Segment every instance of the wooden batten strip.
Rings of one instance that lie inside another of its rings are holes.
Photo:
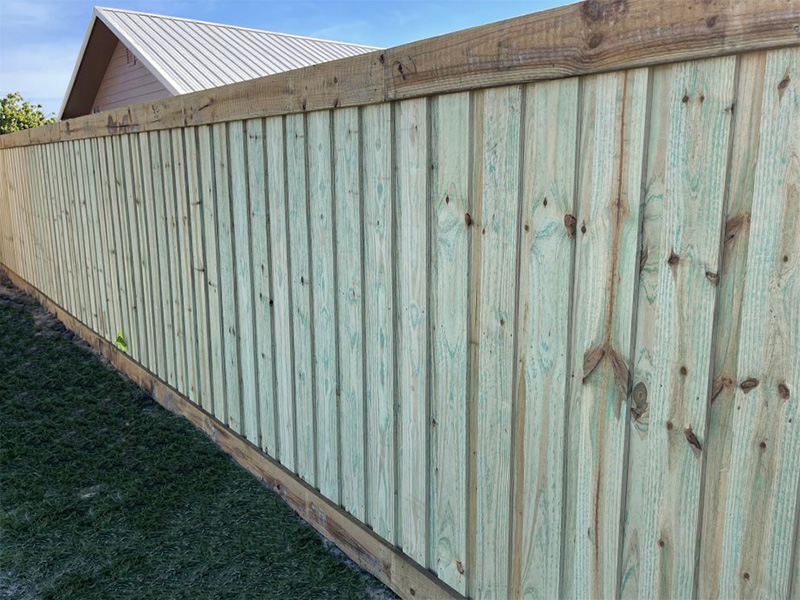
[[[178,127],[381,102],[451,92],[628,69],[800,44],[800,8],[796,2],[768,0],[719,0],[701,3],[665,3],[660,0],[586,0],[586,1],[391,48],[238,83],[94,114],[0,137],[0,148]]]
[[[132,381],[146,391],[164,408],[188,420],[207,435],[239,464],[277,493],[301,517],[363,568],[372,574],[403,598],[419,598],[456,599],[464,597],[420,567],[396,548],[381,538],[277,462],[265,455],[255,446],[190,401],[187,397],[162,381],[111,343],[99,336],[4,264],[0,263],[0,269],[6,273],[14,285],[34,297],[69,329]]]

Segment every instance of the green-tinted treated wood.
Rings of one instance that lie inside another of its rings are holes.
[[[193,270],[192,262],[190,208],[191,200],[186,171],[184,130],[173,130],[171,139],[174,164],[176,199],[176,229],[180,262],[182,329],[185,349],[186,395],[193,401],[198,402],[197,348],[195,333]]]
[[[138,338],[134,313],[135,301],[130,274],[130,270],[126,216],[127,215],[124,176],[121,161],[121,150],[120,137],[109,139],[108,150],[109,172],[111,192],[111,207],[113,223],[115,253],[119,287],[115,291],[120,297],[120,305],[121,327],[117,333],[121,333],[126,341],[130,353],[132,346],[137,344]]]
[[[800,131],[800,48],[770,52],[766,64],[760,130],[760,140],[754,185],[754,196],[743,304],[738,365],[739,386],[734,397],[733,434],[720,581],[720,597],[788,597],[794,537],[798,508],[798,479],[800,475],[800,333],[800,158],[800,137],[788,133]]]
[[[647,69],[589,77],[584,81],[580,133],[575,275],[571,341],[571,380],[568,407],[566,521],[562,590],[562,596],[613,597],[617,594],[618,564],[627,420],[626,399],[629,387],[633,313],[635,309],[635,285],[638,275],[639,219],[647,101],[648,73]]]
[[[316,467],[313,361],[312,355],[313,341],[312,328],[308,214],[306,150],[306,135],[303,115],[293,115],[285,119],[286,151],[286,173],[290,270],[290,284],[294,349],[293,355],[296,431],[296,458],[295,471],[310,484],[316,485]]]
[[[132,251],[132,269],[135,279],[138,325],[140,340],[137,345],[139,362],[152,370],[154,359],[153,340],[155,336],[152,322],[148,265],[148,251],[146,227],[144,216],[144,193],[140,165],[140,155],[136,135],[132,134],[123,140],[123,155],[126,163],[125,174],[128,182],[127,199]]]
[[[266,172],[264,147],[265,141],[263,120],[255,119],[246,122],[250,213],[251,249],[253,276],[253,297],[254,301],[256,368],[257,366],[258,411],[260,422],[260,447],[271,456],[276,457],[276,403],[273,353],[274,349],[271,289],[271,264],[269,250],[269,216],[267,204],[267,188],[265,176]]]
[[[469,239],[472,219],[469,192],[470,110],[469,93],[441,96],[432,102],[431,128],[432,162],[431,200],[433,215],[431,222],[431,333],[432,337],[431,396],[431,505],[430,558],[428,566],[443,580],[462,593],[466,591],[466,523],[467,409],[467,369],[469,306]]]
[[[366,486],[365,425],[366,417],[364,401],[364,347],[363,316],[361,196],[360,183],[360,132],[359,109],[353,108],[334,112],[334,143],[336,259],[338,318],[338,339],[341,437],[341,463],[342,505],[362,522],[366,517],[366,500],[369,490]]]
[[[222,338],[224,345],[224,365],[223,374],[225,383],[224,400],[226,408],[227,424],[238,433],[244,435],[241,405],[237,322],[236,299],[236,272],[234,256],[230,190],[231,186],[229,158],[229,142],[227,125],[213,125],[214,154],[213,159],[215,169],[219,280],[219,290],[222,313]]]
[[[87,225],[87,233],[89,237],[89,251],[93,257],[97,316],[98,333],[106,339],[110,337],[108,322],[105,276],[106,276],[101,237],[101,224],[98,210],[97,175],[95,149],[91,140],[83,140],[82,145],[85,157],[85,168],[87,191],[88,196],[87,203],[88,216]]]
[[[733,417],[734,397],[738,377],[737,368],[745,272],[749,239],[755,170],[758,153],[760,117],[766,58],[766,52],[741,56],[738,70],[729,172],[729,184],[724,228],[724,241],[719,280],[717,325],[715,330],[712,384],[707,419],[705,483],[699,567],[696,573],[698,598],[719,598],[719,571],[724,549],[723,540],[732,434],[731,423]]]
[[[197,129],[200,163],[199,170],[202,178],[203,200],[202,206],[205,243],[204,254],[206,282],[206,296],[208,309],[207,320],[210,358],[209,363],[212,373],[212,397],[209,404],[213,409],[214,416],[224,422],[228,421],[225,403],[225,385],[223,331],[222,322],[218,241],[219,237],[218,230],[216,184],[215,175],[214,141],[212,129],[207,126],[202,126]]]
[[[574,228],[569,218],[575,214],[576,145],[579,85],[576,79],[533,84],[526,89],[521,242],[519,291],[518,356],[518,429],[516,434],[514,520],[514,546],[511,594],[517,597],[536,598],[558,597],[561,557],[561,514],[564,504],[563,493],[566,406],[564,400],[570,366],[569,347],[569,320]]]
[[[77,314],[79,307],[79,299],[76,286],[76,275],[70,243],[70,237],[69,222],[70,218],[69,205],[70,198],[67,189],[68,180],[65,172],[64,161],[63,144],[56,144],[52,150],[52,159],[54,163],[54,177],[53,196],[56,213],[55,229],[60,260],[64,267],[64,276],[62,280],[64,292],[64,297],[71,314]]]
[[[702,449],[706,442],[706,407],[711,374],[709,369],[719,267],[719,255],[734,88],[735,57],[676,65],[668,101],[669,122],[664,159],[664,194],[660,202],[661,222],[645,221],[645,226],[655,222],[658,230],[647,256],[653,254],[654,286],[639,295],[639,301],[656,305],[636,327],[654,333],[644,346],[636,345],[635,354],[653,358],[635,364],[636,377],[642,372],[643,382],[637,385],[637,398],[645,395],[649,413],[648,432],[631,447],[632,452],[645,454],[645,459],[630,465],[628,490],[641,487],[628,504],[625,535],[638,538],[638,597],[688,597],[692,596],[702,470]]]
[[[515,304],[517,269],[517,238],[520,192],[520,164],[522,88],[515,86],[486,90],[483,100],[483,128],[480,225],[482,237],[480,277],[479,340],[477,403],[477,504],[475,595],[480,598],[499,598],[509,596],[509,547],[510,525],[512,417],[514,389]]]
[[[296,462],[293,355],[291,293],[289,263],[289,244],[285,165],[286,161],[286,142],[283,118],[277,117],[266,120],[267,176],[268,180],[268,204],[270,215],[270,246],[273,268],[273,290],[275,329],[276,394],[278,409],[278,451],[277,458],[287,468],[294,471]]]
[[[113,232],[111,224],[110,207],[111,203],[110,188],[107,165],[106,145],[104,140],[91,140],[95,155],[97,196],[98,200],[98,214],[100,221],[100,237],[105,273],[105,292],[108,321],[107,325],[108,335],[108,340],[112,342],[120,327],[120,318],[118,304],[116,265],[116,256],[112,251],[114,247]],[[160,374],[163,378],[166,374]]]
[[[58,156],[60,171],[60,192],[62,196],[62,204],[64,212],[64,235],[63,242],[71,267],[71,286],[73,293],[74,313],[82,323],[86,320],[85,275],[80,252],[80,241],[78,225],[78,191],[75,182],[75,160],[74,153],[70,151],[71,142],[59,143]],[[15,242],[19,237],[19,233],[14,233]],[[22,192],[18,181],[17,186],[18,193]],[[16,175],[13,179],[19,179]],[[17,212],[15,208],[12,214]]]
[[[174,368],[174,387],[182,392],[186,390],[186,379],[185,348],[183,332],[183,321],[181,311],[181,277],[177,231],[175,176],[170,132],[159,132],[160,154],[163,180],[164,200],[166,263],[168,277],[167,281],[170,288],[169,304],[167,306],[171,313],[170,321],[172,326],[171,334],[173,339],[175,357]]]
[[[170,271],[169,246],[167,234],[167,219],[165,189],[166,180],[163,165],[159,133],[148,133],[149,140],[154,199],[154,210],[156,214],[156,250],[158,257],[160,286],[161,290],[160,307],[162,315],[163,325],[164,346],[162,350],[165,355],[165,374],[161,377],[174,387],[177,380],[177,363],[175,351],[175,339],[172,306],[172,285],[170,277]]]
[[[397,251],[398,345],[398,399],[400,406],[399,488],[401,529],[400,544],[402,550],[420,564],[427,563],[427,521],[428,417],[427,393],[428,339],[428,293],[427,286],[428,258],[428,107],[425,98],[399,102],[396,107],[396,134]]]
[[[166,345],[164,331],[164,322],[162,314],[162,297],[158,244],[158,210],[155,198],[156,183],[154,177],[149,134],[143,133],[138,135],[134,143],[138,144],[141,158],[141,165],[143,192],[144,231],[146,236],[143,241],[144,257],[148,262],[150,298],[150,311],[153,330],[151,344],[153,351],[153,362],[149,369],[161,378],[166,378]]]
[[[242,405],[243,435],[256,446],[260,446],[260,436],[254,330],[252,270],[250,247],[250,214],[245,146],[246,142],[243,122],[233,122],[229,124],[232,228],[236,285],[236,304],[239,351],[239,362]]]
[[[207,295],[207,264],[205,258],[205,244],[203,216],[203,203],[214,198],[206,192],[201,174],[204,167],[200,162],[201,154],[198,149],[198,128],[187,128],[184,132],[184,143],[189,201],[187,219],[190,224],[190,243],[194,317],[192,325],[195,337],[196,367],[197,374],[196,383],[197,397],[195,401],[208,412],[213,414],[213,394],[211,353],[208,326]]]
[[[339,401],[337,371],[336,336],[335,259],[333,210],[332,137],[330,112],[313,112],[308,115],[308,162],[309,222],[313,261],[312,266],[314,337],[314,353],[317,443],[317,486],[326,496],[352,510],[340,497],[339,446]]]
[[[42,226],[47,245],[51,279],[53,283],[53,297],[60,305],[65,306],[66,298],[62,280],[64,273],[63,265],[56,265],[56,257],[61,255],[59,251],[55,235],[56,217],[53,188],[55,176],[55,171],[52,156],[53,147],[50,145],[42,148],[40,155],[40,159],[46,183],[42,211]]]
[[[364,218],[364,285],[366,366],[367,454],[367,479],[370,492],[367,499],[367,513],[370,524],[379,535],[392,542],[396,542],[395,511],[396,486],[395,403],[395,340],[394,326],[395,310],[393,275],[394,237],[394,217],[392,178],[392,108],[387,105],[363,107],[362,112],[362,158]]]
[[[83,169],[84,158],[81,146],[78,142],[69,142],[68,147],[68,152],[71,158],[73,185],[75,192],[75,214],[74,225],[76,252],[80,264],[81,278],[81,285],[83,289],[84,307],[83,322],[93,330],[97,330],[93,283],[95,278],[92,272],[91,259],[87,251],[85,225],[87,220],[85,176]],[[22,187],[22,192],[27,198],[26,184],[23,176]],[[21,235],[22,244],[24,249],[24,235]],[[22,218],[21,210],[18,219]]]

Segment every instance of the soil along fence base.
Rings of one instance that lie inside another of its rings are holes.
[[[794,2],[726,1],[697,4],[633,0],[583,3],[315,67],[0,136],[0,261],[14,279],[165,406],[189,418],[350,556],[404,597],[795,597],[800,591],[800,414],[800,118],[800,7]]]

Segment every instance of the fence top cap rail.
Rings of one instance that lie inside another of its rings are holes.
[[[642,67],[768,49],[800,45],[800,2],[796,0],[677,0],[586,0],[586,1],[378,51],[215,88],[125,107],[0,136],[0,149],[134,132],[139,132],[369,104],[437,94]]]

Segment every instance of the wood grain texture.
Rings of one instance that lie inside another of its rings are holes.
[[[517,597],[558,597],[560,578],[564,465],[566,404],[564,400],[570,366],[569,345],[569,318],[573,254],[577,128],[579,104],[579,82],[575,79],[529,85],[526,91],[520,269],[519,285],[518,364],[518,415],[517,452],[513,466],[515,481],[514,547],[511,595]]]
[[[204,200],[202,206],[205,241],[205,274],[208,311],[207,320],[209,334],[210,352],[209,365],[212,372],[212,398],[210,404],[213,409],[211,413],[221,422],[227,422],[227,412],[225,404],[224,344],[223,339],[222,308],[220,285],[221,278],[219,265],[217,204],[216,187],[216,173],[212,166],[214,162],[214,132],[210,126],[197,128],[200,161],[203,166],[200,170],[202,181]]]
[[[629,388],[633,317],[638,269],[639,218],[647,104],[648,70],[640,70],[589,77],[583,83],[578,184],[579,199],[576,216],[576,253],[572,331],[572,359],[567,446],[567,497],[562,596],[614,597],[617,592],[620,522],[624,492],[624,470],[627,420],[625,405]]]
[[[397,543],[396,512],[396,476],[397,462],[395,404],[396,396],[395,361],[396,335],[395,325],[396,313],[394,274],[395,270],[395,217],[393,175],[393,111],[389,105],[363,107],[362,113],[362,189],[364,209],[364,260],[365,350],[367,358],[365,375],[366,381],[365,405],[367,412],[367,479],[370,491],[367,501],[367,513],[370,525],[380,536],[393,543]]]
[[[256,365],[256,353],[254,331],[253,270],[250,244],[251,236],[250,206],[247,157],[246,150],[246,134],[244,122],[234,122],[229,124],[232,234],[233,240],[235,277],[236,281],[236,306],[239,352],[238,356],[240,391],[242,402],[243,436],[256,446],[260,446],[261,442]]]
[[[469,304],[469,245],[472,222],[469,188],[470,179],[470,98],[468,92],[440,97],[432,101],[431,146],[431,291],[431,445],[430,466],[431,486],[430,552],[429,567],[444,581],[462,593],[466,592],[466,537],[467,401],[467,371]]]
[[[668,3],[657,0],[589,0],[578,3],[374,52],[190,94],[143,103],[3,136],[0,140],[0,148],[130,132],[143,131],[375,103],[390,100],[632,68],[800,44],[800,10],[792,0],[716,0],[699,4]]]
[[[797,519],[800,440],[798,401],[800,386],[800,195],[800,144],[796,135],[787,135],[800,127],[800,51],[793,49],[769,53],[765,71],[759,143],[743,304],[738,363],[739,386],[734,395],[735,409],[731,425],[733,433],[723,540],[724,551],[720,571],[720,597],[788,597],[792,567],[791,563],[796,541],[791,533]]]
[[[219,290],[222,326],[222,342],[224,346],[223,375],[225,383],[223,399],[226,409],[226,422],[233,430],[243,434],[243,418],[241,401],[240,374],[239,338],[236,299],[236,267],[234,255],[234,236],[231,211],[231,188],[229,142],[227,125],[213,125],[214,154],[217,232],[218,246]]]
[[[486,90],[483,100],[483,124],[481,190],[481,283],[477,402],[477,512],[475,560],[475,596],[479,598],[509,597],[511,497],[512,429],[514,395],[515,317],[520,189],[523,92],[521,86]]]
[[[646,456],[629,471],[629,489],[642,486],[637,496],[641,503],[628,502],[625,535],[637,535],[641,562],[638,575],[638,596],[686,597],[692,595],[701,488],[703,449],[706,444],[706,408],[711,375],[709,366],[712,354],[713,328],[719,269],[720,239],[726,187],[726,173],[734,96],[735,58],[727,58],[677,65],[672,72],[673,79],[668,102],[669,122],[664,159],[664,195],[660,202],[661,218],[653,247],[648,248],[656,272],[653,290],[639,296],[639,301],[656,305],[646,316],[655,320],[636,322],[639,330],[654,332],[648,345],[636,346],[635,353],[652,356],[652,363],[636,363],[636,374],[649,382],[636,390],[647,398],[649,419],[647,437],[630,449]]]
[[[428,431],[428,296],[427,283],[428,249],[427,227],[428,221],[428,103],[424,98],[400,103],[396,106],[395,135],[396,146],[397,242],[398,356],[398,388],[401,443],[398,454],[400,481],[399,487],[401,527],[400,548],[420,564],[427,564],[427,523],[428,499],[427,478],[428,458],[427,445]]]
[[[334,212],[336,236],[336,285],[341,437],[341,465],[342,505],[361,521],[367,520],[366,510],[368,489],[366,482],[367,465],[365,428],[366,416],[364,400],[364,345],[362,264],[362,204],[360,174],[360,130],[359,109],[353,108],[334,112],[333,118],[333,135],[335,186]]]
[[[705,484],[700,559],[697,571],[697,595],[701,598],[719,598],[719,570],[724,549],[722,543],[724,528],[732,434],[731,423],[733,417],[735,389],[738,381],[737,368],[744,287],[741,283],[744,279],[749,243],[754,180],[760,135],[760,121],[766,52],[743,55],[739,62],[729,170],[729,177],[718,294],[718,312],[714,343],[714,370],[707,417]]]
[[[270,257],[269,212],[267,202],[267,188],[265,154],[265,133],[263,120],[256,119],[246,122],[247,156],[250,207],[249,218],[252,265],[256,363],[257,370],[258,410],[260,426],[260,446],[268,455],[277,456],[276,407],[274,363],[273,313],[271,261]]]
[[[333,137],[330,111],[309,113],[307,120],[308,130],[309,217],[313,262],[312,269],[314,334],[314,354],[316,409],[318,487],[326,496],[352,510],[352,495],[346,503],[339,494],[343,483],[340,471],[340,438],[343,445],[357,443],[360,439],[344,441],[340,436],[340,397],[337,361],[336,285],[336,255],[333,184]]]
[[[273,289],[275,328],[276,395],[278,407],[277,438],[278,452],[277,457],[287,469],[294,471],[296,463],[292,317],[290,268],[289,257],[289,238],[285,167],[286,161],[286,141],[283,118],[277,117],[266,120],[268,203],[270,214],[270,249],[273,263]]]
[[[293,361],[296,425],[296,472],[307,482],[316,486],[316,455],[313,353],[314,342],[313,337],[312,292],[308,211],[306,139],[305,119],[303,115],[293,115],[285,119],[286,150],[286,173],[290,269],[290,280],[294,348]]]

